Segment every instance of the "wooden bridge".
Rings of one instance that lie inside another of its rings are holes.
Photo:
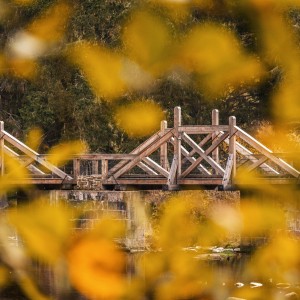
[[[138,189],[147,188],[157,188],[174,189],[192,186],[201,188],[206,187],[212,188],[219,187],[225,189],[235,185],[235,177],[238,169],[242,168],[248,172],[256,171],[258,182],[269,182],[273,184],[298,184],[300,172],[250,135],[236,125],[236,118],[231,116],[227,125],[219,125],[219,110],[212,110],[212,123],[208,125],[182,125],[181,108],[175,106],[174,113],[174,126],[169,128],[166,121],[161,121],[161,129],[128,154],[85,154],[72,158],[74,163],[59,168],[50,163],[45,155],[40,154],[33,150],[4,130],[4,123],[0,122],[0,156],[1,176],[5,175],[5,154],[14,157],[30,171],[31,176],[27,178],[10,179],[12,184],[34,184],[49,188],[72,188],[76,186],[81,189],[110,189],[130,186]]]

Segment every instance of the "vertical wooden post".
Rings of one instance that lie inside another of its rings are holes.
[[[0,172],[0,176],[3,176],[4,174],[4,140],[3,136],[4,132],[3,133],[4,129],[4,122],[2,121],[0,121],[0,137],[1,135],[0,142],[0,168],[1,166]]]
[[[76,158],[74,159],[73,160],[73,165],[74,179],[77,180],[77,179],[80,174],[80,159]]]
[[[214,109],[212,112],[212,125],[219,125],[219,111],[218,109]],[[219,148],[217,147],[216,149],[212,151],[212,158],[215,162],[219,164]],[[213,142],[220,132],[216,131],[212,134],[212,142]]]
[[[92,175],[98,175],[99,171],[98,172],[99,161],[97,160],[92,160]]]
[[[160,163],[163,168],[167,170],[169,170],[169,166],[167,154],[168,151],[167,146],[167,142],[160,147]],[[162,122],[161,120],[161,133],[164,134],[166,129],[167,129],[167,121],[163,120]]]
[[[108,172],[108,160],[106,159],[102,159],[101,162],[101,172],[102,178],[105,178],[107,176]]]
[[[229,154],[232,154],[232,158],[233,160],[232,165],[231,178],[234,178],[236,175],[236,134],[236,128],[235,130],[236,123],[236,119],[234,116],[230,116],[232,117],[229,117]]]
[[[178,106],[174,108],[174,124],[175,134],[174,153],[174,158],[177,159],[177,178],[180,178],[181,174],[181,133],[179,133],[179,128],[181,125],[182,118],[181,117],[181,107]]]

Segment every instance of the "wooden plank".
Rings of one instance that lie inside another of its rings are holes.
[[[20,160],[21,163],[23,158],[17,153],[5,145],[4,148],[4,152],[7,154]],[[28,170],[34,174],[37,175],[44,175],[46,174],[35,166],[31,164],[27,165],[25,164]],[[32,160],[31,158],[30,160]]]
[[[211,140],[212,136],[212,133],[208,134],[205,138],[202,139],[198,145],[199,147],[203,147],[207,142]],[[191,156],[191,157],[196,153],[198,152],[194,149],[192,149],[190,153],[189,151],[189,156]],[[183,162],[184,163],[188,160],[184,159]]]
[[[182,177],[186,177],[189,173],[193,171],[196,167],[203,159],[205,160],[220,174],[224,175],[225,170],[210,157],[207,155],[210,153],[228,136],[228,133],[225,133],[220,137],[205,151],[200,147],[199,147],[197,143],[192,140],[188,135],[184,133],[183,136],[184,141],[186,142],[199,153],[200,157],[190,166],[182,173]]]
[[[1,136],[0,141],[0,176],[3,176],[4,174],[4,168],[5,170],[4,163],[4,122],[2,121],[0,121],[0,132]]]
[[[229,154],[228,157],[228,158],[225,169],[224,176],[222,182],[222,184],[225,190],[226,186],[227,187],[231,177],[231,174],[233,166],[233,154]]]
[[[101,162],[101,172],[102,178],[103,178],[107,177],[108,171],[108,160],[106,159],[102,159]]]
[[[181,175],[181,170],[182,166],[181,161],[181,132],[179,132],[179,129],[181,125],[182,121],[181,112],[181,108],[178,106],[174,108],[174,158],[176,158],[177,162],[177,170],[176,172],[178,179]]]
[[[167,182],[168,185],[172,185],[176,184],[176,173],[178,165],[178,162],[176,157],[174,156],[171,167]]]
[[[158,140],[168,132],[171,130],[167,129],[166,129],[164,133],[163,133],[160,131],[156,133],[149,138],[144,142],[137,147],[132,151],[129,153],[132,155],[137,155],[131,159],[135,159],[138,155],[140,153],[150,146]],[[108,175],[113,174],[118,170],[125,166],[128,162],[123,160],[124,161],[121,161],[113,167],[110,170]]]
[[[163,168],[168,171],[170,167],[169,165],[168,156],[168,145],[166,141],[160,148],[160,164],[162,167]],[[167,121],[163,120],[165,121],[161,121],[161,127],[160,129],[163,134],[166,132],[167,128]]]
[[[148,166],[142,162],[141,162],[136,165],[139,167],[148,174],[151,175],[158,175],[158,173],[157,173]]]
[[[280,158],[276,157],[271,150],[266,147],[255,139],[240,128],[236,126],[237,131],[237,135],[246,142],[258,151],[260,152],[268,158],[287,172],[293,176],[298,178],[300,174],[298,170],[297,170]]]
[[[155,170],[160,174],[164,176],[164,177],[168,177],[169,176],[169,172],[163,168],[158,164],[150,158],[149,157],[145,157],[144,159],[143,157],[143,161]]]
[[[133,167],[138,163],[144,158],[148,156],[155,151],[164,143],[170,139],[173,135],[173,130],[172,130],[170,131],[169,131],[161,137],[155,142],[150,145],[143,151],[134,159],[121,168],[116,172],[112,174],[111,175],[110,180],[114,180],[122,175]]]
[[[236,174],[236,128],[235,130],[236,123],[236,119],[234,116],[230,116],[232,117],[229,117],[229,154],[233,155],[232,156],[232,161],[233,159],[232,166],[231,177],[234,178],[235,178]]]
[[[92,174],[94,175],[98,175],[99,173],[98,169],[99,167],[99,160],[93,160],[92,163]]]
[[[198,125],[192,126],[188,125],[190,126],[180,126],[179,128],[179,132],[184,132],[188,134],[205,134],[214,133],[218,131],[227,131],[229,130],[229,126],[227,125]]]
[[[212,112],[212,126],[218,126],[219,124],[219,110],[215,109]],[[217,146],[212,152],[212,159],[219,164],[219,149]],[[218,137],[219,133],[219,131],[214,131],[216,132],[212,133],[212,143]]]
[[[73,160],[73,176],[76,181],[77,179],[80,174],[80,159],[76,159],[78,158],[74,159]]]
[[[259,159],[255,161],[257,162],[255,162],[250,166],[247,168],[247,171],[251,172],[253,170],[259,167],[269,159],[266,157],[262,157]]]
[[[23,143],[18,140],[14,137],[5,131],[2,131],[5,133],[4,137],[5,141],[6,141],[30,157],[61,178],[69,180],[73,178],[67,174],[49,162],[43,158],[40,157],[38,153],[33,150]]]
[[[196,158],[192,157],[188,151],[184,146],[181,146],[181,151],[182,155],[186,158],[183,161],[183,163],[187,161],[190,161],[192,163],[196,161]],[[205,172],[203,173],[207,175],[211,175],[211,174],[202,164],[199,164],[197,167],[200,172]],[[174,139],[172,138],[170,140],[172,144],[174,141]]]
[[[105,154],[101,153],[101,154],[94,153],[92,154],[86,154],[78,155],[74,156],[74,158],[78,158],[81,160],[99,161],[103,159],[110,160],[130,160],[136,157],[138,155],[132,154]]]
[[[244,146],[238,142],[236,142],[236,151],[240,154],[247,157],[248,159],[253,161],[256,162],[257,160],[257,159],[251,151]],[[270,166],[268,164],[264,163],[259,167],[261,168],[267,172],[271,172],[277,175],[279,175],[279,172],[278,172]],[[229,145],[229,140],[227,137],[224,142]],[[223,133],[222,131],[221,133]]]

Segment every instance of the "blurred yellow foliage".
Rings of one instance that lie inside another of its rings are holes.
[[[183,42],[179,54],[178,60],[183,67],[190,71],[198,72],[199,77],[199,83],[202,88],[204,93],[208,95],[217,95],[225,91],[229,86],[233,86],[245,83],[254,83],[262,76],[263,69],[258,60],[245,53],[239,44],[238,40],[234,34],[228,30],[218,25],[209,23],[194,27]]]
[[[131,22],[124,27],[123,40],[125,51],[131,59],[135,60],[139,64],[147,70],[156,75],[159,75],[168,65],[167,63],[169,58],[171,43],[171,36],[165,23],[157,17],[147,12],[142,12],[140,11],[133,15],[130,21]]]
[[[46,199],[38,199],[34,202],[20,207],[16,210],[11,210],[8,214],[9,220],[17,229],[25,241],[26,247],[31,255],[38,258],[47,263],[55,263],[61,257],[63,250],[70,235],[71,223],[71,213],[65,206],[49,206]]]
[[[25,58],[12,58],[7,60],[7,67],[9,71],[10,74],[15,76],[18,77],[28,79],[32,79],[36,76],[38,69],[38,65],[34,60]]]
[[[83,237],[73,244],[68,253],[68,262],[70,279],[74,286],[83,294],[92,299],[120,299],[125,294],[126,280],[124,275],[125,267],[125,255],[116,247],[114,243],[106,239],[87,238]]]
[[[164,113],[161,107],[157,104],[151,101],[137,101],[127,105],[121,106],[117,109],[115,116],[115,121],[120,128],[126,132],[128,136],[135,137],[140,137],[149,135],[157,131],[160,127],[160,123],[164,118]]]
[[[42,141],[42,131],[38,128],[34,128],[30,130],[27,136],[27,138],[25,144],[29,146],[29,147],[35,151],[37,151]]]
[[[90,44],[85,42],[76,44],[69,46],[68,55],[72,62],[78,65],[85,75],[89,83],[97,96],[107,97],[109,99],[120,96],[124,91],[126,86],[122,77],[122,61],[120,55],[102,46]]]
[[[59,166],[63,165],[75,155],[83,154],[87,151],[87,147],[85,143],[81,141],[68,141],[70,142],[61,143],[54,147],[52,147],[48,153],[49,156],[48,161],[57,166]]]
[[[60,41],[63,37],[66,29],[68,19],[72,11],[71,6],[64,1],[59,1],[52,6],[39,17],[34,20],[33,23],[28,26],[27,29],[28,32],[33,35],[37,38],[47,43],[56,43]]]

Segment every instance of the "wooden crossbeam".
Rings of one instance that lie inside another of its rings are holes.
[[[28,170],[34,174],[39,175],[44,175],[46,174],[35,166],[31,164],[31,162],[33,161],[30,157],[30,164],[29,165],[26,161],[25,163],[20,159],[20,155],[5,145],[4,148],[4,152],[7,154],[20,160],[20,164],[21,163],[26,166]]]
[[[229,126],[227,125],[196,125],[192,126],[181,126],[178,128],[179,132],[181,132],[189,134],[207,134],[212,133],[212,134],[219,131],[227,131],[229,130]]]
[[[136,158],[131,161],[127,162],[128,163],[114,173],[110,173],[110,178],[109,176],[108,181],[114,181],[133,167],[138,163],[155,151],[163,144],[169,140],[173,135],[174,134],[173,130],[170,130],[153,143],[152,143],[145,148],[144,151],[141,151]]]
[[[3,138],[9,143],[24,153],[35,161],[37,162],[46,168],[59,177],[63,179],[70,180],[72,180],[72,177],[71,177],[67,174],[49,162],[43,158],[36,152],[23,143],[18,140],[14,137],[5,131],[3,131]]]
[[[257,159],[251,151],[244,146],[238,142],[236,142],[236,151],[240,154],[247,157],[248,159],[253,161],[256,162],[257,160]],[[267,172],[271,172],[277,175],[280,173],[266,163],[264,163],[259,166],[260,167]],[[225,143],[229,145],[229,138],[225,139]]]
[[[205,138],[202,139],[198,145],[199,147],[203,147],[206,143],[210,141],[212,137],[212,133],[208,134]],[[188,156],[191,157],[198,152],[194,149],[193,149],[189,152]],[[186,157],[183,161],[184,164],[187,160],[187,159]]]
[[[183,137],[184,141],[186,142],[199,153],[200,157],[196,159],[197,160],[182,173],[182,177],[185,177],[193,171],[202,160],[206,160],[218,173],[224,175],[225,170],[217,163],[210,157],[208,156],[215,148],[219,146],[221,142],[222,142],[228,137],[228,133],[225,133],[220,137],[205,151],[200,147],[199,147],[197,143],[193,140],[185,133],[184,132]]]
[[[264,155],[270,160],[272,161],[291,175],[298,178],[300,174],[297,170],[280,158],[276,157],[273,153],[272,151],[255,139],[240,128],[237,126],[235,126],[237,133],[238,137],[239,137],[246,142],[251,146]]]
[[[141,162],[136,165],[139,167],[148,174],[151,175],[158,175],[158,173],[157,173],[145,164],[146,163]]]
[[[140,153],[146,149],[161,138],[163,136],[171,130],[169,129],[165,129],[164,132],[159,131],[153,135],[144,142],[137,147],[132,151],[130,153],[131,155],[135,155],[137,156],[132,158],[135,159],[138,155]],[[124,167],[127,163],[128,162],[124,160],[122,161],[121,161],[110,169],[107,175],[107,177],[115,173],[120,169]]]
[[[147,157],[143,158],[143,161],[155,170],[160,174],[164,176],[164,177],[168,177],[169,176],[169,172],[162,167],[153,160],[151,158]]]
[[[247,172],[248,170],[249,172],[254,170],[255,169],[259,167],[269,159],[266,157],[261,157],[261,158],[257,160],[247,168]]]
[[[183,161],[183,163],[187,161],[191,162],[192,163],[196,161],[196,160],[197,159],[192,156],[190,156],[190,152],[188,152],[188,150],[183,146],[181,146],[181,151],[182,155],[186,158]],[[211,173],[201,164],[200,164],[196,167],[198,168],[200,172],[204,172],[207,175],[211,175]],[[172,139],[171,137],[171,143],[175,142],[174,141],[173,137]]]

